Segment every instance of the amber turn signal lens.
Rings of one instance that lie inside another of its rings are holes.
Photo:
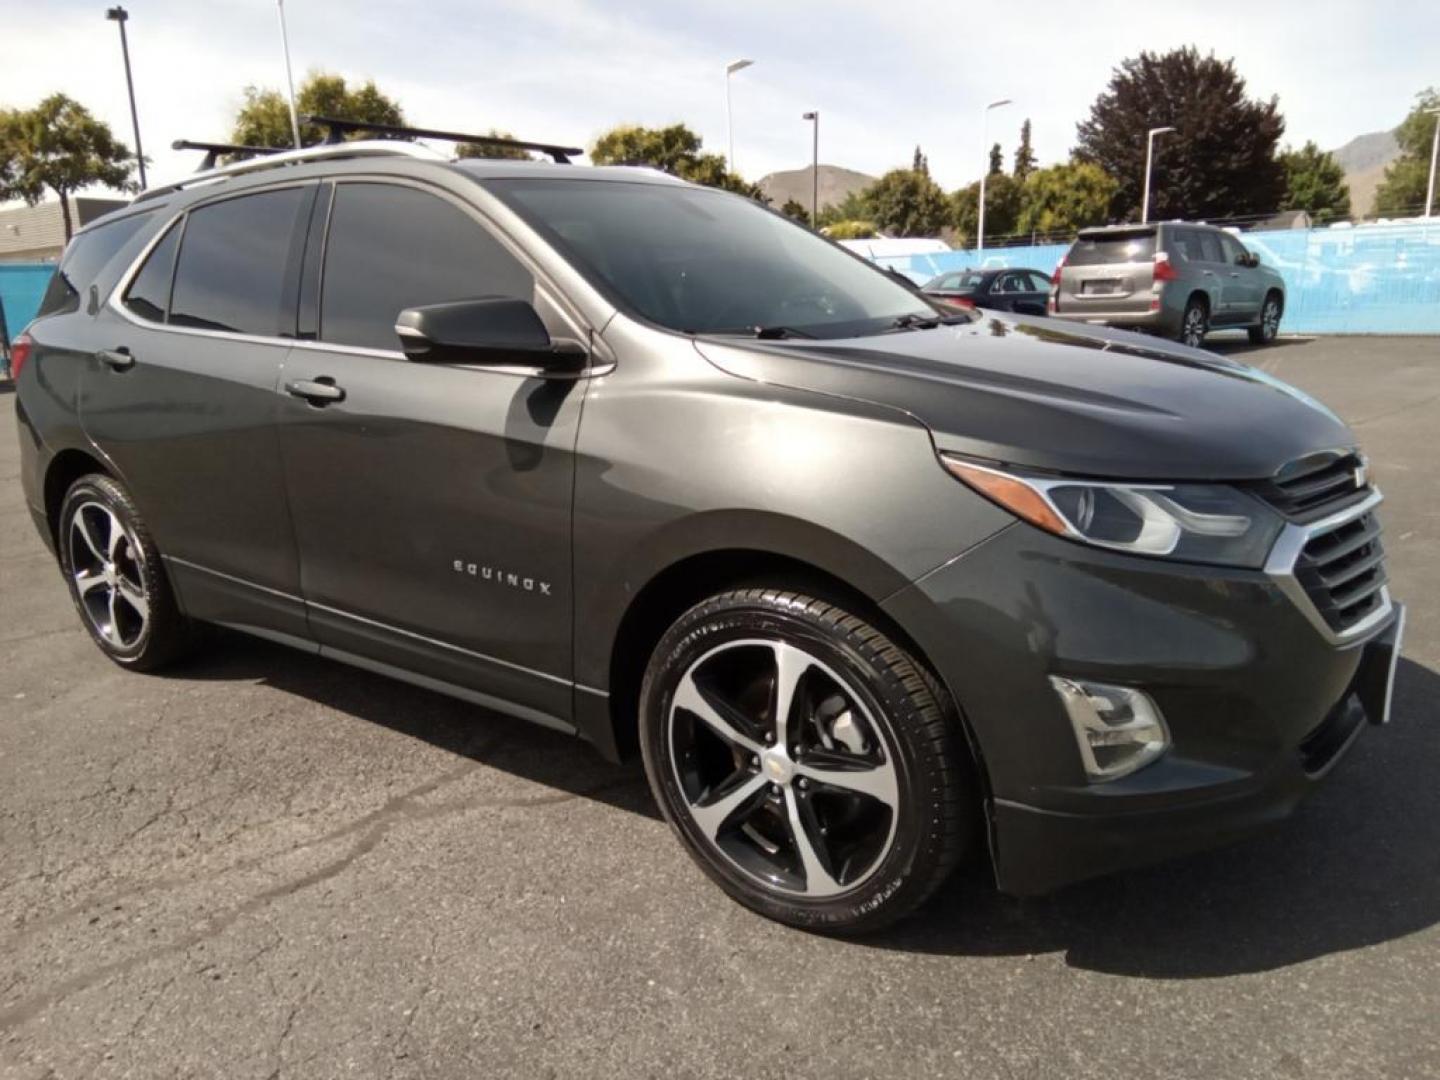
[[[942,454],[941,459],[946,469],[969,486],[1028,522],[1058,535],[1065,535],[1068,531],[1066,524],[1038,491],[1018,479]]]

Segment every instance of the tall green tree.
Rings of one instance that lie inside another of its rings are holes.
[[[603,134],[591,149],[590,158],[597,165],[647,165],[678,176],[689,181],[738,193],[763,203],[769,202],[758,186],[729,170],[724,155],[703,152],[701,138],[684,124],[674,124],[664,128],[650,128],[634,125],[620,125]]]
[[[945,194],[926,171],[911,169],[893,169],[881,177],[864,192],[864,200],[871,210],[870,221],[886,235],[901,237],[937,237],[949,221],[949,209]]]
[[[1387,168],[1375,195],[1374,212],[1394,216],[1412,216],[1424,213],[1435,125],[1440,122],[1440,116],[1432,115],[1429,110],[1440,108],[1440,91],[1432,87],[1418,94],[1416,105],[1394,132],[1402,152]]]
[[[1307,141],[1300,149],[1281,152],[1280,159],[1286,178],[1286,191],[1280,209],[1307,211],[1315,222],[1327,222],[1349,218],[1351,211],[1350,194],[1343,169],[1329,152],[1321,151],[1314,141]]]
[[[343,76],[313,71],[302,84],[296,96],[297,112],[390,125],[403,125],[405,121],[400,105],[380,90],[372,80],[351,87]],[[292,147],[293,139],[288,102],[279,91],[248,86],[243,92],[244,100],[233,125],[230,140],[236,144],[268,147]],[[326,132],[317,125],[301,123],[300,130],[302,145],[312,145],[323,141]],[[363,132],[346,137],[351,138],[376,138]]]
[[[1037,159],[1032,146],[1032,130],[1030,118],[1025,118],[1021,128],[1021,140],[1014,154],[1013,174],[1017,180],[1023,181],[1036,169]]]
[[[70,197],[77,191],[96,184],[127,192],[137,189],[130,178],[136,161],[126,145],[114,137],[108,125],[94,117],[84,106],[62,94],[52,94],[30,110],[14,109],[0,110],[0,201],[22,199],[32,206],[41,201],[49,190],[59,198],[67,243],[73,232]]]
[[[480,143],[460,143],[456,149],[457,157],[464,159],[494,159],[517,160],[533,160],[534,156],[529,152],[520,148]],[[492,127],[485,133],[493,137],[513,139],[513,135],[508,132],[500,131]]]
[[[988,175],[992,176],[1004,173],[1004,157],[1001,144],[997,142],[992,145],[989,152]]]
[[[1098,165],[1119,182],[1110,209],[1114,219],[1138,218],[1141,208],[1148,130],[1172,125],[1176,130],[1157,138],[1151,197],[1151,217],[1218,218],[1275,211],[1285,194],[1285,172],[1275,154],[1285,125],[1276,99],[1252,100],[1232,63],[1189,47],[1162,53],[1142,52],[1115,69],[1107,89],[1094,101],[1088,118],[1079,124],[1075,159]]]
[[[1015,230],[1020,233],[1070,233],[1084,227],[1105,223],[1117,186],[1117,182],[1096,164],[1079,162],[1057,165],[1034,171],[1024,180],[1020,195],[1020,205]]]
[[[1013,177],[1001,171],[989,175],[986,179],[985,206],[986,210],[985,230],[987,239],[1011,236],[1016,232],[1021,203],[1022,184]],[[955,241],[963,247],[974,247],[978,236],[979,181],[953,192],[949,199],[950,223],[955,231]]]

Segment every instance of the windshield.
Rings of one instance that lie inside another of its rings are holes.
[[[1155,233],[1153,228],[1149,230],[1093,236],[1082,236],[1076,240],[1067,257],[1066,266],[1109,265],[1149,261],[1155,253]]]
[[[693,186],[617,181],[505,178],[486,181],[486,186],[524,218],[618,305],[660,326],[687,333],[753,333],[762,329],[815,337],[855,336],[887,329],[905,315],[939,316],[935,307],[888,276],[805,229],[738,196]]]

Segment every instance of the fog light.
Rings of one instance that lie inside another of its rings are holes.
[[[1161,756],[1170,746],[1170,736],[1159,709],[1145,693],[1131,688],[1052,676],[1050,681],[1063,702],[1073,728],[1086,774],[1092,782],[1109,781],[1132,773]]]

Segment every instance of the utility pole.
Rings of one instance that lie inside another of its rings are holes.
[[[976,253],[978,266],[983,256],[986,182],[990,168],[988,136],[988,116],[990,111],[996,108],[1011,104],[1011,99],[1001,99],[988,104],[982,112],[982,145],[985,155],[985,160],[980,181],[978,203],[978,220]]]
[[[1147,147],[1143,197],[1142,202],[1142,223],[1148,222],[1154,140],[1157,135],[1172,132],[1176,129],[1172,125],[1150,129],[1147,135]]]
[[[812,229],[818,232],[818,131],[819,115],[818,110],[802,113],[802,119],[810,121],[812,125],[812,190],[811,221]]]
[[[277,0],[277,5],[289,96],[289,108],[294,145],[297,149],[301,147],[301,141],[290,56],[288,45],[288,37],[284,9],[284,0]]]
[[[754,61],[750,59],[737,59],[727,64],[725,68],[726,110],[726,120],[728,147],[728,153],[727,166],[730,172],[739,173],[735,161],[735,153],[731,99],[731,76],[735,73],[753,65]]]
[[[1440,156],[1440,108],[1427,110],[1427,114],[1436,116],[1435,131],[1432,141],[1432,152],[1428,182],[1425,214],[1426,218],[1433,216],[1433,206],[1436,182],[1437,160]]]
[[[128,46],[126,27],[128,12],[120,5],[107,10],[106,15],[107,20],[117,22],[119,27],[130,108],[135,141],[135,148],[139,174],[140,186],[142,190],[148,186],[140,133]]]

